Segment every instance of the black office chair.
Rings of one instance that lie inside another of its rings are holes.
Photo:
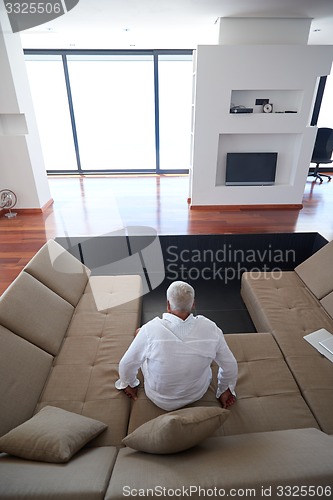
[[[322,177],[327,177],[329,182],[331,180],[331,176],[325,174],[319,173],[319,168],[320,164],[329,164],[333,162],[331,158],[333,149],[333,129],[329,128],[319,128],[317,132],[314,148],[311,160],[311,163],[315,163],[316,167],[314,168],[313,172],[309,172],[309,176],[315,177],[315,182],[318,177],[320,183],[324,182]]]

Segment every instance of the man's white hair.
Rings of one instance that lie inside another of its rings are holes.
[[[168,287],[167,292],[167,300],[169,301],[170,309],[176,311],[187,312],[191,312],[193,306],[195,294],[193,287],[187,283],[182,281],[175,281]]]

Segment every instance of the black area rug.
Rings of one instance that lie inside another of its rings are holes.
[[[196,304],[195,313],[204,315],[215,321],[225,333],[239,333],[254,332],[255,328],[240,295],[240,280],[244,271],[292,270],[328,242],[319,233],[282,233],[223,235],[165,235],[159,236],[150,228],[131,227],[105,236],[56,238],[56,241],[78,258],[91,269],[93,275],[132,274],[141,274],[144,285],[142,323],[162,314],[166,306],[166,289],[173,280],[187,280],[196,290]]]

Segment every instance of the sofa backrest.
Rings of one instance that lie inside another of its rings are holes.
[[[0,436],[4,435],[10,430],[32,417],[35,408],[44,386],[53,362],[53,356],[47,353],[4,327],[0,325]]]
[[[74,307],[43,284],[27,273],[22,271],[3,294],[0,299],[0,324],[16,334],[52,355],[56,355],[61,345],[74,311]]]
[[[332,240],[306,260],[295,268],[295,271],[301,279],[315,296],[318,300],[323,301],[322,303],[329,314],[333,317],[333,294],[330,299],[329,297],[333,292],[333,240]]]
[[[61,346],[77,304],[83,293],[88,281],[90,270],[55,241],[49,240],[36,254],[0,298],[0,435],[4,434],[32,416],[49,375],[54,359]]]
[[[24,268],[24,271],[28,273],[38,280],[72,305],[76,306],[87,284],[90,274],[90,270],[60,245],[53,240],[49,240],[37,253]]]

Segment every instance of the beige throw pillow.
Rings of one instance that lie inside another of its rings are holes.
[[[164,414],[143,424],[130,434],[123,439],[122,443],[136,450],[148,453],[161,454],[168,454],[180,452],[192,447],[211,435],[222,425],[229,415],[230,411],[217,407],[193,407],[174,411]]]
[[[55,407],[50,406],[46,406],[30,419],[7,433],[7,434],[0,438],[0,452],[4,452],[21,458],[39,461],[61,463],[66,462],[88,442],[107,428],[107,425],[99,421]]]

